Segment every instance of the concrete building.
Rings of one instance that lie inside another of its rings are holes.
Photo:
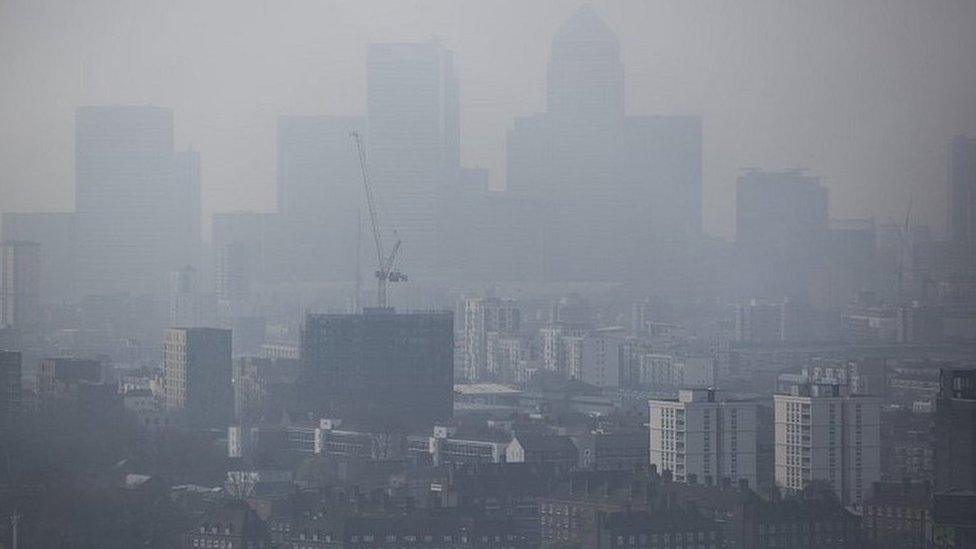
[[[230,330],[211,328],[170,328],[165,331],[164,348],[165,388],[165,406],[168,411],[182,416],[188,425],[224,428],[232,422],[234,410],[234,399],[232,383],[232,335]]]
[[[100,360],[71,357],[53,357],[40,360],[36,374],[36,388],[39,397],[44,398],[52,397],[65,392],[66,388],[79,383],[85,383],[96,384],[102,382],[102,364]]]
[[[439,262],[447,262],[449,258],[438,257],[439,243],[442,237],[442,200],[448,188],[457,184],[459,172],[459,112],[458,81],[454,69],[452,52],[435,42],[370,44],[367,54],[367,130],[371,168],[376,190],[385,207],[384,230],[395,229],[403,242],[402,265],[404,272],[435,274]]]
[[[6,326],[18,328],[29,328],[36,327],[40,320],[40,307],[39,284],[40,275],[39,244],[34,242],[7,240],[0,242],[0,328]]]
[[[452,413],[453,367],[453,316],[452,312],[397,313],[392,309],[366,309],[363,314],[307,314],[302,334],[300,383],[304,405],[321,416],[365,422],[379,426],[428,426],[432,423],[449,419]]]
[[[22,382],[21,378],[22,356],[20,352],[0,350],[0,432],[6,432],[18,425],[22,409]]]
[[[586,335],[565,337],[563,341],[566,348],[567,371],[570,377],[600,387],[619,387],[621,378],[621,369],[624,363],[623,348],[627,338],[626,329],[621,327],[608,327],[586,332]]]
[[[757,485],[758,420],[756,402],[719,399],[714,389],[682,389],[677,400],[650,400],[650,463],[660,471],[671,471],[674,481],[720,485],[726,478],[734,484],[744,481],[753,487]]]
[[[200,214],[200,157],[195,151],[177,152],[173,146],[173,112],[169,109],[151,106],[78,107],[76,115],[75,158],[75,199],[78,236],[77,245],[78,292],[82,295],[126,291],[134,293],[164,293],[166,273],[180,265],[199,264]]]
[[[880,437],[880,419],[881,401],[880,397],[846,394],[840,385],[811,383],[797,383],[774,396],[775,448],[775,481],[780,487],[792,491],[800,491],[814,481],[826,482],[844,505],[860,506],[870,495],[872,483],[881,480]]]
[[[934,465],[936,488],[941,491],[952,489],[971,492],[976,491],[976,369],[942,369],[940,373],[940,390],[935,400],[935,440]]]
[[[465,380],[472,382],[497,380],[500,372],[489,367],[489,338],[493,337],[518,335],[521,329],[521,314],[516,300],[491,297],[483,298],[465,298],[463,304],[464,350]]]

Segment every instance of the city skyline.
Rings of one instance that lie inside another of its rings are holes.
[[[546,59],[557,28],[582,2],[545,2],[519,10],[486,9],[474,3],[463,10],[436,2],[410,8],[380,2],[341,7],[333,14],[353,23],[331,41],[287,9],[240,9],[223,20],[215,7],[197,11],[180,27],[182,5],[157,22],[147,19],[147,13],[121,10],[99,23],[102,6],[95,4],[65,31],[95,57],[75,58],[72,52],[56,50],[44,30],[60,28],[66,15],[12,2],[0,24],[22,23],[1,33],[0,43],[18,54],[0,68],[11,83],[0,115],[21,133],[0,135],[4,162],[15,167],[0,177],[0,201],[6,211],[71,210],[71,128],[74,106],[97,104],[152,104],[175,109],[177,148],[191,147],[202,153],[203,223],[209,227],[211,213],[236,210],[273,211],[275,200],[274,120],[281,114],[358,115],[365,113],[365,58],[369,42],[425,42],[434,34],[455,56],[461,95],[461,165],[489,167],[492,189],[504,187],[505,134],[517,116],[545,110]],[[976,127],[976,107],[965,96],[976,81],[976,72],[962,60],[976,45],[969,33],[976,9],[964,2],[943,2],[920,18],[922,7],[909,3],[849,6],[831,2],[816,11],[808,6],[730,8],[593,1],[593,7],[621,39],[628,113],[701,115],[704,122],[704,229],[711,234],[729,237],[733,232],[731,198],[740,167],[805,168],[822,177],[836,199],[832,218],[874,216],[879,222],[902,217],[911,199],[915,219],[941,233],[945,226],[948,141]],[[209,44],[199,24],[238,24],[253,30],[254,42],[227,41]],[[268,18],[293,26],[286,40],[264,22]],[[137,56],[169,68],[163,73],[146,73]],[[99,65],[96,59],[116,57],[124,76]],[[396,26],[379,22],[381,11],[402,15]],[[690,20],[700,23],[686,36],[672,33]],[[107,49],[105,40],[121,41],[132,47]],[[106,20],[122,24],[97,32]],[[139,29],[139,33],[118,35],[120,28]],[[52,72],[58,60],[72,64]],[[22,123],[28,114],[41,125]],[[763,32],[743,32],[753,24]],[[254,53],[244,62],[239,53]]]

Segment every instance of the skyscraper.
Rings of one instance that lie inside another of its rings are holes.
[[[391,309],[366,309],[363,314],[313,314],[307,316],[302,334],[300,387],[306,406],[320,415],[388,427],[409,427],[426,426],[452,417],[453,395],[453,314],[449,312],[414,313],[397,314]]]
[[[774,395],[775,447],[775,479],[778,486],[793,491],[800,491],[815,480],[827,483],[844,505],[859,505],[869,497],[872,484],[881,479],[880,462],[880,424],[881,402],[879,397],[845,394],[839,384],[797,383]]]
[[[507,189],[516,196],[536,203],[538,230],[541,234],[541,260],[543,277],[553,280],[586,280],[644,278],[660,263],[647,259],[678,245],[683,248],[701,232],[701,120],[693,116],[624,116],[624,74],[618,38],[588,5],[578,10],[557,32],[550,52],[546,112],[516,119],[507,142]]]
[[[304,280],[351,280],[354,275],[354,258],[358,226],[358,217],[363,195],[361,176],[356,149],[350,138],[350,132],[364,132],[365,120],[358,116],[280,116],[277,123],[277,195],[278,215],[273,218],[279,237],[269,244],[283,254],[285,275]]]
[[[165,331],[164,352],[165,403],[168,411],[181,415],[190,426],[225,427],[232,421],[234,412],[234,400],[232,382],[232,336],[230,330],[211,328],[170,328]]]
[[[752,487],[756,486],[758,476],[757,469],[757,406],[755,402],[719,399],[713,389],[681,389],[677,400],[650,400],[650,463],[662,471],[671,471],[676,481],[719,485],[724,478],[735,483],[744,479]]]
[[[194,152],[176,153],[173,147],[173,112],[168,109],[150,106],[112,106],[108,107],[81,107],[76,112],[75,199],[79,234],[77,260],[79,294],[93,294],[125,291],[139,293],[164,291],[166,273],[180,265],[198,263],[200,202],[199,193],[199,156]]]
[[[976,137],[961,135],[953,139],[950,146],[949,161],[948,215],[950,238],[964,246],[971,261],[976,260]]]
[[[735,205],[735,241],[743,287],[749,295],[777,300],[787,295],[805,302],[810,296],[816,268],[822,261],[828,234],[829,206],[829,194],[818,178],[796,170],[778,172],[750,170],[742,174],[737,181]]]
[[[459,94],[452,53],[436,42],[419,43],[371,44],[367,56],[367,91],[368,139],[371,168],[380,205],[382,228],[386,231],[396,230],[403,243],[403,270],[432,274],[439,262],[438,251],[441,236],[443,199],[449,186],[457,183],[459,168]]]
[[[40,246],[35,242],[8,240],[0,242],[0,327],[9,326],[20,328],[30,328],[36,326],[40,319],[39,282],[40,274],[39,262]]]

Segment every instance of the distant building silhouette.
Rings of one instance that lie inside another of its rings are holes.
[[[542,275],[549,280],[581,280],[647,277],[649,267],[658,266],[649,259],[659,253],[686,247],[701,231],[702,139],[700,118],[687,116],[624,116],[624,74],[617,37],[590,7],[584,6],[558,30],[552,44],[548,72],[548,112],[517,118],[507,142],[507,186],[510,193],[536,204],[537,229],[542,235],[536,251],[542,261]]]
[[[449,187],[457,184],[459,173],[459,94],[452,53],[437,42],[415,43],[371,44],[367,54],[367,101],[369,160],[378,197],[384,230],[396,230],[403,242],[402,264],[404,272],[433,273],[439,263],[450,260],[438,252],[443,220],[444,196]]]
[[[77,297],[75,291],[75,279],[76,237],[75,214],[71,212],[4,212],[0,218],[0,238],[7,240],[31,241],[40,244],[40,252],[39,291],[45,300],[56,302]]]
[[[76,112],[75,169],[75,196],[78,235],[77,244],[78,291],[83,295],[123,291],[138,293],[160,293],[164,290],[166,273],[180,265],[199,264],[200,236],[200,155],[194,151],[176,152],[173,147],[173,112],[169,109],[150,106],[79,107]]]
[[[35,242],[7,240],[0,242],[0,328],[6,326],[21,329],[35,328],[40,320],[40,301],[39,290],[40,268],[40,245]]]
[[[962,135],[954,138],[951,143],[949,157],[948,219],[950,239],[964,246],[970,261],[976,261],[976,137]]]
[[[350,132],[364,132],[365,122],[361,116],[280,116],[277,123],[277,215],[267,217],[265,237],[268,266],[278,266],[276,276],[302,281],[351,280],[354,276],[359,207],[363,202],[362,182],[356,150],[350,138]]]

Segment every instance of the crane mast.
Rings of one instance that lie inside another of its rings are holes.
[[[388,308],[388,297],[387,286],[388,282],[399,282],[407,280],[407,275],[393,268],[394,263],[403,241],[398,238],[389,254],[385,254],[379,223],[376,203],[372,187],[371,176],[368,166],[365,149],[360,134],[352,131],[350,135],[356,145],[363,181],[364,188],[377,259],[377,269],[374,273],[377,280],[377,308]]]

